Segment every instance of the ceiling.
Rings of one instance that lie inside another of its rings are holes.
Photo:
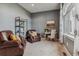
[[[53,10],[55,10],[59,9],[59,4],[57,3],[19,3],[19,5],[26,9],[28,11],[32,13],[41,12]]]

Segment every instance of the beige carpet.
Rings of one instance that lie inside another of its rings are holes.
[[[27,42],[26,47],[24,52],[24,56],[59,56],[60,55],[58,49],[58,44],[59,43],[50,41],[44,40],[38,42],[32,43]]]

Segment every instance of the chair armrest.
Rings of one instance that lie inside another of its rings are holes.
[[[24,46],[26,46],[26,39],[24,38],[25,37],[19,36],[22,42],[21,44]]]

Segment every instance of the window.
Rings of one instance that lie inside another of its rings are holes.
[[[68,11],[64,17],[64,33],[72,35],[74,35],[75,23],[75,19],[74,14],[75,16],[74,12],[75,14],[75,8],[71,8],[73,9],[69,10],[69,13]]]

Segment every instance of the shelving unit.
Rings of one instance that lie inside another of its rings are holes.
[[[54,28],[55,29],[56,26],[55,21],[47,21],[46,26],[45,30],[44,28],[46,38],[49,38],[47,37],[51,35],[51,32]]]
[[[24,25],[25,21],[23,19],[22,21],[20,17],[16,17],[15,20],[15,34],[20,36],[24,36]]]

